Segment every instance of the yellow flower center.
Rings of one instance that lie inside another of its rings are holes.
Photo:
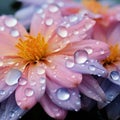
[[[110,55],[104,60],[102,62],[104,66],[111,65],[116,62],[120,60],[120,48],[119,44],[114,44],[116,45],[111,45],[110,48]]]
[[[48,47],[48,42],[47,44],[44,38],[41,34],[39,34],[35,37],[30,35],[26,35],[25,37],[26,39],[24,40],[20,38],[18,44],[17,42],[16,46],[18,50],[18,56],[29,62],[31,61],[32,62],[41,61],[39,60],[44,60],[45,56],[46,58]]]
[[[95,13],[100,13],[104,11],[106,11],[107,6],[103,6],[96,0],[82,0],[83,2],[83,4],[86,8],[87,9]]]

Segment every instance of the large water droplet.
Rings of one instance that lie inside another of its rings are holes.
[[[59,88],[56,93],[57,94],[57,98],[60,100],[63,100],[64,101],[69,99],[70,98],[70,94],[68,90],[65,88]]]
[[[120,76],[118,71],[112,71],[110,74],[110,76],[112,79],[113,80],[119,80]]]
[[[22,73],[18,70],[16,69],[12,69],[6,74],[5,79],[5,81],[7,85],[14,85],[18,83],[19,78],[20,78]]]
[[[84,50],[79,50],[77,51],[76,51],[74,55],[74,59],[75,63],[80,64],[81,64],[85,63],[88,59],[88,53]]]
[[[73,61],[73,60],[68,59],[67,61],[66,59],[66,63],[65,63],[67,68],[71,68],[75,65]]]
[[[57,6],[53,5],[52,4],[49,8],[49,11],[53,13],[57,12],[59,9]]]
[[[68,36],[68,32],[65,27],[59,27],[57,32],[60,37],[64,38]]]
[[[49,19],[46,19],[45,23],[47,26],[51,26],[53,23],[53,19],[51,18],[47,18]]]
[[[5,25],[8,27],[13,27],[17,25],[17,20],[14,18],[7,18],[5,21]]]
[[[10,32],[11,36],[16,37],[20,36],[19,35],[19,34],[18,30],[13,30]]]
[[[33,89],[30,88],[26,88],[25,90],[25,94],[28,98],[29,97],[33,96],[34,92]]]

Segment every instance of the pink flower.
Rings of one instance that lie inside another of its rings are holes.
[[[28,33],[25,29],[16,19],[9,16],[1,16],[0,19],[0,69],[1,79],[0,90],[6,93],[0,98],[0,102],[6,99],[15,90],[15,98],[18,106],[23,109],[31,109],[38,101],[42,105],[46,112],[52,117],[59,119],[64,119],[67,113],[66,109],[67,110],[80,110],[81,106],[79,91],[77,87],[79,84],[82,92],[91,97],[97,95],[92,98],[98,101],[102,101],[104,97],[104,94],[98,83],[94,81],[92,77],[90,79],[91,84],[89,81],[81,83],[82,79],[86,81],[89,77],[89,75],[82,77],[82,73],[89,74],[95,74],[105,75],[106,73],[105,69],[93,59],[100,60],[105,58],[108,53],[108,46],[103,42],[89,39],[89,35],[95,23],[96,22],[86,16],[77,15],[73,15],[68,17],[62,17],[61,10],[56,4],[50,4],[46,7],[41,7],[37,12],[33,18],[31,23],[30,32]],[[84,60],[85,65],[80,64],[81,71],[80,73],[71,71],[68,67],[72,65],[69,60],[73,60],[73,53],[77,59],[75,59],[75,62],[83,63]],[[96,71],[95,73],[93,63],[95,62]],[[86,86],[91,85],[86,89],[83,87]],[[84,90],[91,90],[90,93]],[[105,52],[101,54],[101,50]],[[79,59],[83,54],[83,58]],[[96,88],[98,89],[96,93]]]
[[[58,5],[58,7],[60,7],[62,11],[62,14],[63,16],[77,13],[79,12],[79,8],[80,8],[79,4],[72,0],[33,0],[35,1],[29,0],[17,0],[21,2],[22,2],[23,5],[22,6],[15,14],[15,16],[24,26],[29,27],[31,20],[32,16],[37,12],[35,11],[38,11],[41,6],[45,7],[46,5],[47,4],[54,3]]]

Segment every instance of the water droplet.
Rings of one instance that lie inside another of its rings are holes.
[[[4,31],[5,29],[5,27],[4,26],[0,26],[0,31]]]
[[[75,65],[73,61],[69,59],[67,60],[66,61],[66,66],[67,68],[71,68]]]
[[[110,73],[110,77],[114,80],[119,80],[120,76],[118,71],[113,71]]]
[[[105,54],[105,52],[102,48],[102,50],[100,50],[100,54]]]
[[[39,73],[40,75],[45,73],[45,69],[42,67],[40,67],[37,71],[38,75]]]
[[[20,79],[19,81],[19,85],[26,85],[27,84],[27,80],[23,79]]]
[[[15,115],[15,111],[11,111],[10,114],[10,118],[13,118]]]
[[[59,88],[56,93],[57,94],[57,98],[60,100],[64,101],[69,99],[70,98],[70,94],[68,90],[65,88]]]
[[[38,15],[39,14],[42,14],[43,13],[43,9],[41,8],[37,10]]]
[[[43,84],[46,82],[46,79],[42,77],[41,79],[40,77],[40,83]]]
[[[19,78],[20,78],[22,73],[18,70],[16,69],[12,69],[9,71],[8,72],[5,77],[5,81],[7,85],[14,85],[18,83]]]
[[[0,90],[0,95],[5,95],[5,90]]]
[[[53,19],[52,18],[48,18],[45,22],[47,26],[51,26],[53,23]]]
[[[60,37],[64,38],[68,36],[68,32],[65,27],[59,27],[57,32]]]
[[[34,92],[33,89],[30,88],[26,88],[25,90],[25,94],[28,98],[29,97],[33,96]]]
[[[53,13],[57,12],[59,9],[57,6],[53,5],[52,4],[49,8],[49,11]]]
[[[8,27],[13,27],[17,25],[17,20],[14,18],[7,18],[5,21],[5,25]]]
[[[63,7],[64,6],[64,2],[60,1],[58,3],[57,1],[57,5],[60,7]]]
[[[75,52],[74,57],[75,63],[80,64],[81,64],[85,63],[88,59],[88,53],[84,50],[79,50]]]
[[[14,30],[10,32],[11,36],[16,37],[20,36],[19,35],[19,34],[18,30]]]
[[[71,18],[69,19],[71,23],[72,22],[76,22],[78,19],[78,17],[74,15],[69,17]]]
[[[79,33],[79,31],[74,31],[73,33],[74,35],[78,35]]]
[[[89,47],[86,47],[85,50],[86,50],[88,54],[92,54],[93,53],[93,49]]]
[[[97,68],[93,65],[91,65],[87,68],[91,71],[95,71],[96,69]]]
[[[36,84],[36,82],[34,81],[30,81],[30,85],[33,86],[37,85]]]

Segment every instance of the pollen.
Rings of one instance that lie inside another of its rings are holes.
[[[111,45],[110,48],[110,55],[104,60],[102,62],[104,66],[109,65],[111,65],[120,60],[120,54],[119,50],[120,52],[120,48],[119,44],[114,44],[116,45]]]
[[[86,8],[87,9],[95,13],[100,13],[104,11],[105,12],[107,8],[107,6],[104,6],[100,4],[101,3],[96,0],[82,0],[83,2],[83,4]]]
[[[45,40],[45,39],[43,35],[39,33],[37,36],[26,35],[25,38],[26,39],[19,38],[19,41],[16,45],[17,50],[18,48],[18,56],[22,58],[27,61],[34,61],[32,62],[40,61],[42,60],[46,57],[48,48],[48,44]]]

